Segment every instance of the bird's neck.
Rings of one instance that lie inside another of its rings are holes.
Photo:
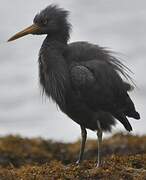
[[[65,47],[66,49],[66,44],[59,41],[55,39],[49,39],[51,38],[47,36],[43,43],[42,47],[41,48],[39,58],[40,78],[40,82],[44,90],[48,96],[52,97],[52,98],[59,106],[63,111],[65,108],[65,100],[66,92],[68,88],[68,70],[67,65],[63,56],[63,52]]]
[[[61,52],[64,51],[64,47],[65,49],[67,45],[67,40],[62,37],[59,35],[58,36],[56,35],[53,36],[47,35],[42,45],[41,49],[45,49],[43,48],[47,49],[50,48],[51,50],[51,48],[55,50],[59,53],[63,53]]]
[[[69,32],[67,31],[61,31],[63,32],[55,33],[48,34],[45,40],[45,42],[49,42],[56,41],[64,44],[68,44],[67,43],[69,39]]]

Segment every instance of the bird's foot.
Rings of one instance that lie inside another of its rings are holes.
[[[103,162],[99,161],[101,162],[97,162],[96,167],[99,168],[103,166]]]
[[[97,168],[101,167],[101,163],[97,163],[96,166]]]
[[[81,160],[77,160],[76,163],[76,165],[80,165],[82,161]]]

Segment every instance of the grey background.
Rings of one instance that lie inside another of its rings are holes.
[[[29,25],[31,25],[34,15],[40,10],[52,3],[56,3],[72,12],[71,13],[69,18],[72,23],[73,29],[70,41],[86,40],[111,49],[118,53],[118,55],[128,67],[130,67],[134,73],[133,77],[138,87],[131,95],[135,103],[138,110],[141,114],[141,121],[131,120],[134,131],[133,133],[144,134],[146,130],[146,123],[145,118],[146,114],[145,110],[146,100],[145,98],[146,94],[146,79],[145,75],[146,59],[146,1],[144,0],[91,0],[38,0],[32,0],[28,1],[24,0],[1,0],[0,13],[0,135],[11,134],[9,133],[18,134],[31,137],[34,136],[41,136],[47,138],[52,138],[56,140],[69,141],[73,141],[80,137],[80,127],[76,124],[57,109],[55,104],[49,102],[47,98],[41,96],[38,78],[38,65],[37,61],[39,48],[45,36],[28,36],[11,43],[6,43],[6,40],[12,35]],[[119,122],[112,132],[114,132],[124,129]],[[95,137],[94,133],[89,130],[89,137]]]

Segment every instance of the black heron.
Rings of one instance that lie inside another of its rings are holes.
[[[136,119],[140,119],[140,115],[135,109],[135,107],[128,93],[131,89],[132,85],[122,78],[128,76],[125,66],[107,50],[97,45],[91,44],[87,42],[80,42],[68,43],[71,26],[68,20],[68,11],[58,7],[57,5],[50,5],[35,16],[32,25],[12,37],[7,41],[12,41],[28,34],[32,34],[36,35],[47,34],[47,35],[41,47],[39,55],[39,73],[40,83],[46,95],[52,98],[63,112],[69,116],[74,121],[80,125],[81,129],[81,135],[82,137],[81,146],[78,163],[82,162],[87,133],[86,129],[97,131],[98,143],[98,161],[97,165],[99,166],[101,162],[100,154],[101,150],[102,136],[103,131],[110,131],[112,126],[115,125],[116,119],[120,121],[128,132],[132,130],[131,125],[126,117],[131,117]]]

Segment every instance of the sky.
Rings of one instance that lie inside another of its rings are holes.
[[[31,0],[27,2],[23,0],[1,0],[0,13],[0,20],[1,24],[0,33],[0,135],[13,134],[19,134],[23,136],[32,137],[40,136],[49,139],[65,141],[74,141],[80,137],[80,127],[59,110],[53,102],[48,100],[47,97],[42,97],[38,79],[38,52],[45,36],[27,36],[11,43],[7,43],[6,40],[18,31],[19,31],[32,24],[35,14],[50,4],[57,4],[61,7],[70,11],[69,21],[72,23],[72,30],[70,42],[77,41],[87,41],[105,47],[114,51],[116,56],[120,58],[124,64],[128,66],[133,72],[132,76],[137,84],[137,87],[130,95],[135,103],[137,109],[141,115],[141,120],[137,121],[132,119],[130,121],[134,129],[133,133],[138,134],[145,134],[146,130],[146,123],[145,119],[146,115],[145,107],[146,103],[146,75],[145,71],[146,63],[146,38],[145,34],[146,30],[146,0],[100,0],[96,1],[82,0]],[[125,131],[121,124],[119,122],[116,127],[113,128],[113,133],[120,131]],[[88,133],[90,138],[96,138],[95,133],[89,130]]]

